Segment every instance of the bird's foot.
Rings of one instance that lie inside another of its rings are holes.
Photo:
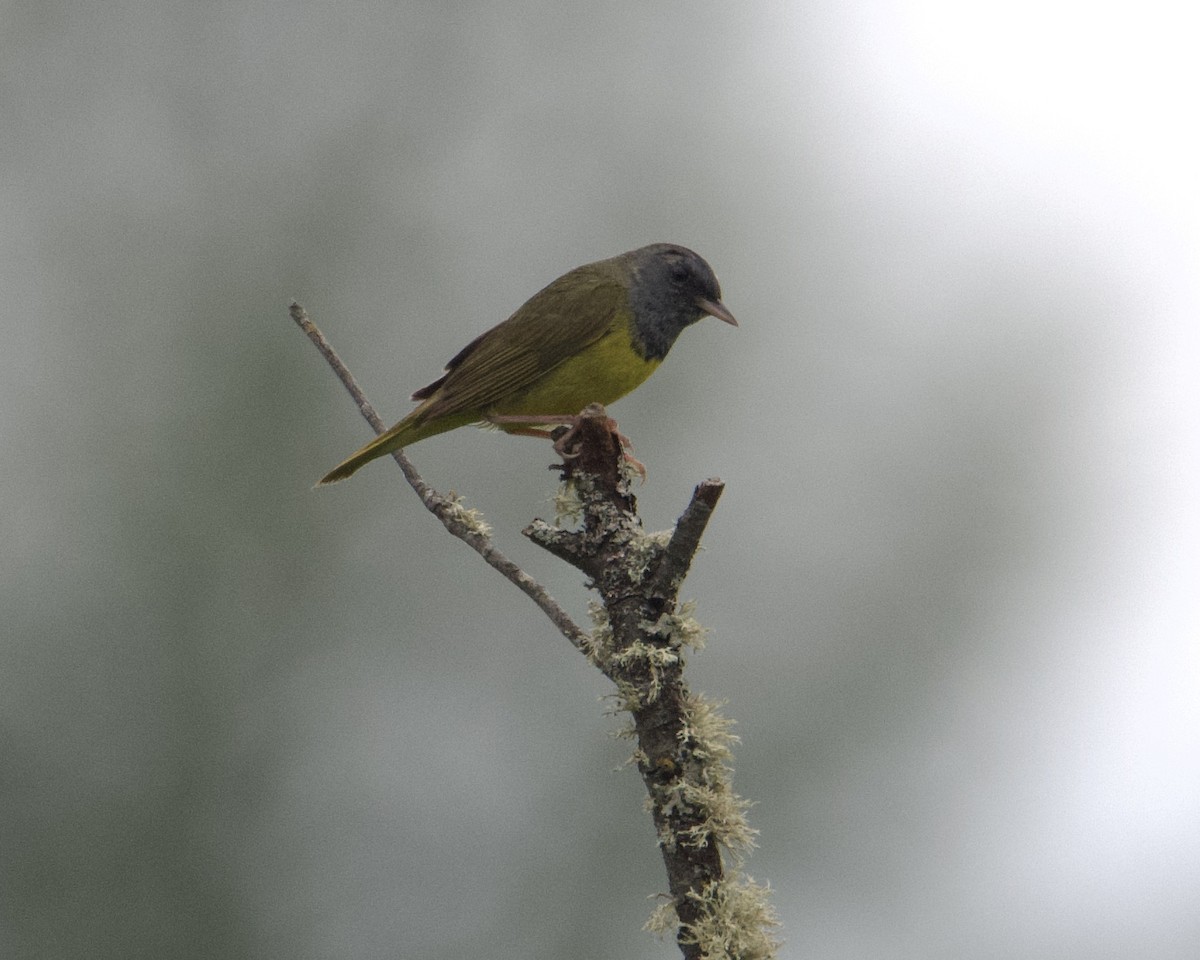
[[[544,415],[492,415],[485,418],[487,422],[493,424],[514,435],[531,436],[551,439],[556,453],[565,460],[573,459],[579,456],[577,441],[584,421],[602,419],[604,428],[615,438],[625,464],[629,467],[645,482],[647,475],[645,466],[632,455],[633,443],[619,431],[617,422],[607,415],[602,405],[592,403],[579,414],[571,415],[560,414]],[[561,428],[554,430],[543,429],[552,426]]]

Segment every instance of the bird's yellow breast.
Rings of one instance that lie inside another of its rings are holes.
[[[502,415],[536,414],[541,415],[575,415],[590,403],[610,404],[642,384],[659,365],[661,361],[643,359],[634,347],[628,325],[618,322],[610,331],[575,355],[562,362],[531,384],[525,391],[497,402],[487,413]]]

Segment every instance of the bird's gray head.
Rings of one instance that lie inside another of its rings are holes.
[[[721,301],[720,287],[713,271],[706,261],[693,251],[675,244],[660,243],[637,249],[625,255],[631,271],[630,302],[640,347],[647,359],[662,360],[682,330],[708,314],[736,326],[737,322]]]

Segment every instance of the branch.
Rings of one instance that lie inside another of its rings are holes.
[[[733,792],[729,764],[734,739],[716,705],[690,692],[683,678],[684,650],[701,646],[704,631],[692,617],[689,604],[678,603],[678,592],[724,486],[719,479],[700,483],[670,535],[645,533],[629,486],[619,436],[602,409],[587,409],[559,446],[564,452],[564,482],[577,499],[579,529],[567,531],[538,520],[524,531],[533,541],[587,573],[602,600],[590,657],[616,685],[618,700],[633,720],[626,734],[637,743],[634,757],[645,785],[667,875],[670,898],[648,924],[658,932],[674,931],[685,960],[727,958],[758,960],[774,957],[777,946],[769,931],[777,922],[766,900],[766,891],[735,868],[754,841],[744,815],[747,804]],[[731,856],[734,868],[728,870],[722,852]]]
[[[485,561],[532,599],[569,642],[585,653],[588,634],[579,627],[538,582],[502,553],[489,538],[487,526],[476,511],[466,509],[459,498],[440,494],[424,481],[412,463],[400,449],[391,454],[407,480],[426,508],[438,518],[449,532],[477,552]],[[343,362],[300,304],[292,301],[289,310],[291,316],[327,361],[354,400],[360,411],[377,435],[383,433],[386,427]]]

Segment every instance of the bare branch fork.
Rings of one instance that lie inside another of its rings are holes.
[[[778,945],[770,934],[777,921],[767,901],[768,891],[738,870],[743,856],[754,844],[754,833],[743,816],[748,804],[732,791],[730,762],[734,738],[717,705],[689,691],[683,679],[684,649],[702,646],[704,631],[677,596],[724,485],[714,478],[700,483],[672,532],[646,534],[636,510],[620,442],[602,407],[592,405],[557,446],[565,452],[559,514],[578,521],[575,530],[535,520],[523,532],[532,541],[584,572],[601,599],[592,608],[595,630],[582,631],[536,581],[494,547],[485,522],[456,497],[439,494],[427,485],[401,450],[392,454],[412,488],[443,525],[531,598],[566,638],[615,683],[618,706],[632,718],[624,734],[636,742],[634,757],[648,793],[648,802],[667,873],[670,896],[654,913],[646,926],[658,933],[674,932],[685,960],[764,960],[775,956]],[[376,433],[386,429],[349,372],[299,303],[291,304],[291,315],[333,368]]]

